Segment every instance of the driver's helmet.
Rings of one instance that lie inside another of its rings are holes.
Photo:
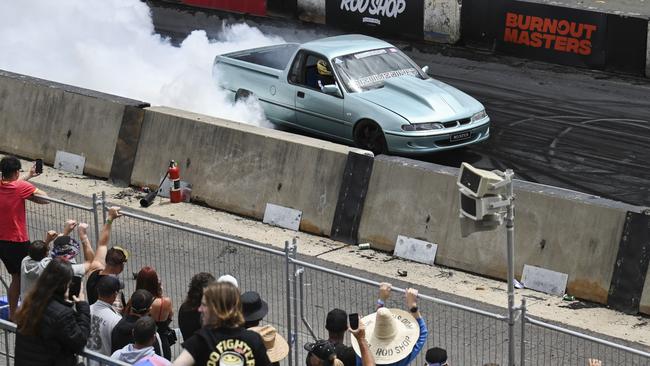
[[[332,73],[329,69],[325,60],[319,59],[321,60],[318,60],[316,65],[317,67],[318,74],[324,76],[330,76],[333,74]]]

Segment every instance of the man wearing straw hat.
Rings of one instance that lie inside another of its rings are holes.
[[[365,325],[366,339],[369,345],[370,351],[374,358],[377,365],[405,366],[411,363],[422,349],[426,342],[428,330],[417,306],[418,290],[411,288],[406,289],[405,299],[407,311],[399,309],[390,309],[383,306],[386,297],[381,294],[390,293],[390,284],[381,283],[380,299],[377,312],[364,317],[359,321]],[[362,366],[358,341],[352,337],[351,342],[357,356],[357,366]]]

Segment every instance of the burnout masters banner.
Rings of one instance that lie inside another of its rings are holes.
[[[496,45],[498,50],[526,57],[558,63],[602,68],[605,64],[607,14],[582,10],[525,2],[505,0],[502,7],[496,34]]]
[[[326,21],[328,25],[357,32],[387,36],[396,35],[419,39],[423,39],[424,13],[424,0],[326,0]]]
[[[266,15],[266,0],[183,0],[182,3],[187,5],[222,10],[264,16]]]

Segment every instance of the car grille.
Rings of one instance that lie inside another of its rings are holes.
[[[466,119],[454,120],[456,121],[443,122],[442,125],[446,128],[454,128],[463,125],[469,124],[471,120],[471,118],[464,118]]]

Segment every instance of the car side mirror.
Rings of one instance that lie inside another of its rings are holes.
[[[426,74],[428,74],[429,68],[428,64],[427,66],[422,67],[422,71]]]
[[[322,86],[321,91],[326,94],[342,97],[341,91],[340,91],[339,87],[335,84],[330,84]]]

